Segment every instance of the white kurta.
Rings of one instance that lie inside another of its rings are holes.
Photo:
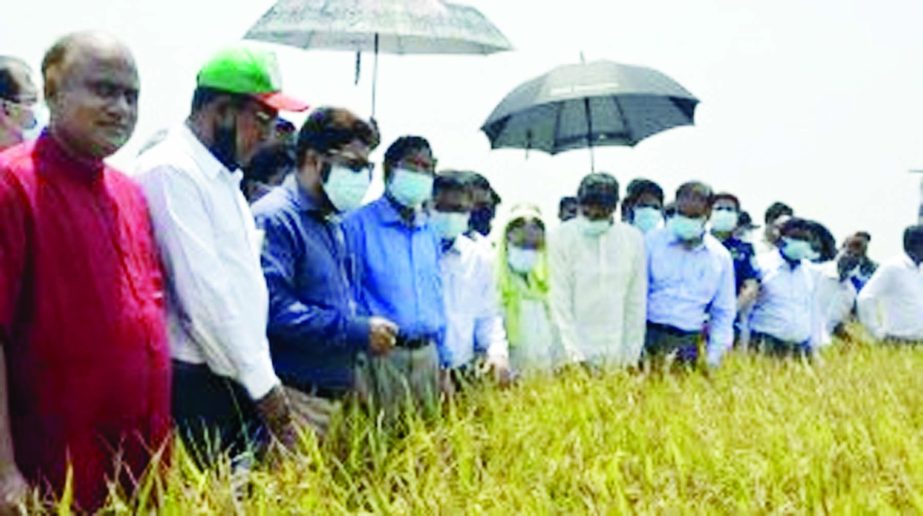
[[[552,315],[560,330],[565,359],[570,362],[586,361],[599,365],[627,366],[637,364],[640,358],[645,336],[647,284],[646,259],[643,236],[636,228],[617,221],[604,235],[596,237],[586,236],[581,230],[579,220],[575,219],[561,225],[549,240]]]

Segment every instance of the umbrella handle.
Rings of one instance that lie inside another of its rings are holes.
[[[373,71],[371,117],[374,118],[376,113],[377,95],[378,66],[379,52],[379,35],[377,32],[374,36],[374,52]]]

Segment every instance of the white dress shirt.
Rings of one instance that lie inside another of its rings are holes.
[[[450,248],[444,252],[440,260],[440,267],[447,324],[445,346],[450,358],[448,367],[455,368],[471,363],[477,353],[485,353],[489,363],[507,368],[509,359],[509,347],[501,314],[491,252],[487,247],[461,234]]]
[[[780,251],[776,250],[757,256],[756,261],[761,278],[759,294],[750,315],[749,327],[751,331],[766,334],[788,343],[808,343],[812,349],[820,343],[823,323],[816,297],[819,271],[806,260],[802,260],[793,266],[783,258]]]
[[[137,177],[148,199],[154,227],[167,273],[169,300],[169,327],[173,359],[191,363],[206,363],[214,373],[231,378],[243,385],[253,399],[263,398],[278,382],[272,365],[266,333],[268,310],[268,294],[259,259],[261,239],[248,206],[239,188],[242,174],[239,170],[231,172],[218,161],[185,124],[172,130],[166,138],[141,156],[137,168]]]
[[[857,305],[860,320],[875,338],[880,339],[887,337],[914,340],[923,340],[923,268],[915,264],[908,255],[903,254],[881,265],[858,295]]]
[[[616,221],[608,231],[597,237],[586,236],[581,230],[579,218],[562,223],[551,236],[549,243],[550,290],[552,314],[559,329],[566,360],[573,362],[587,361],[601,365],[631,366],[639,362],[644,341],[646,320],[647,279],[643,236],[636,228]]]
[[[820,315],[824,320],[823,331],[819,345],[824,346],[829,345],[832,341],[831,335],[839,324],[846,322],[849,317],[856,302],[857,294],[855,287],[849,279],[840,280],[836,261],[831,261],[813,266],[819,271],[816,298]]]

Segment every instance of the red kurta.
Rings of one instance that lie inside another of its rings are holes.
[[[169,356],[165,324],[164,284],[146,204],[140,189],[131,180],[100,162],[83,162],[71,156],[49,136],[43,135],[37,142],[24,144],[0,154],[0,329],[5,334],[11,420],[17,465],[31,482],[47,482],[58,494],[64,483],[68,459],[73,467],[76,499],[82,508],[92,510],[106,499],[106,478],[114,478],[113,460],[120,451],[123,474],[127,466],[133,476],[140,476],[149,461],[149,449],[161,447],[170,429]]]

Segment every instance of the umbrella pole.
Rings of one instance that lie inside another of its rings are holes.
[[[595,173],[595,157],[592,139],[592,133],[593,129],[592,118],[590,107],[590,99],[585,96],[584,101],[585,114],[587,121],[587,144],[589,149],[591,161],[591,172]]]
[[[379,50],[379,35],[377,32],[374,36],[374,55],[373,74],[372,93],[371,116],[374,119],[376,111],[377,91],[378,68]]]

